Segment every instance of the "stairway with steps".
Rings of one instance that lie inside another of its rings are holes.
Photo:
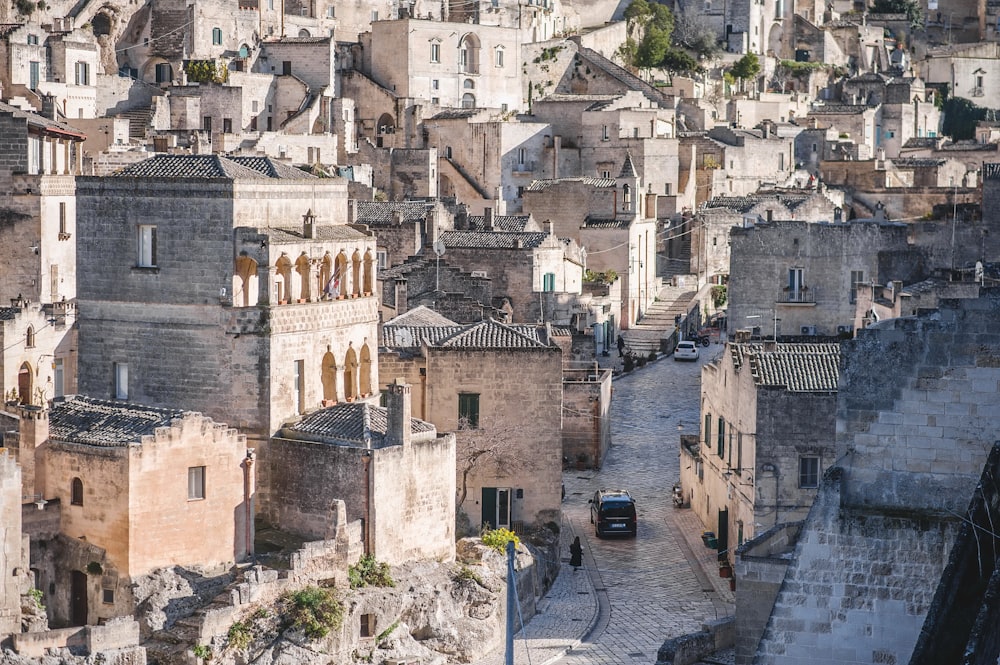
[[[674,332],[676,316],[685,316],[690,309],[697,294],[696,282],[693,277],[678,279],[679,286],[668,284],[661,288],[656,301],[644,313],[637,324],[621,333],[626,345],[627,349],[640,356],[647,356],[652,352],[660,352],[660,340],[669,336]]]
[[[146,140],[147,132],[151,122],[152,108],[150,105],[146,105],[138,107],[119,113],[116,117],[129,119],[129,135],[130,139]]]

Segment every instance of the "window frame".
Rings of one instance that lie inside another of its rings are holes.
[[[141,268],[158,268],[157,258],[158,243],[157,234],[157,225],[151,224],[137,224],[137,244],[136,267]],[[144,236],[144,232],[149,234]]]
[[[129,391],[128,388],[128,379],[129,371],[127,362],[113,362],[113,377],[112,398],[116,400],[128,400]]]
[[[820,457],[817,455],[799,455],[799,472],[798,485],[800,489],[818,489],[820,477]],[[811,469],[805,468],[807,463],[812,463],[815,467]]]
[[[82,479],[78,477],[74,477],[71,482],[71,492],[70,505],[75,506],[84,506],[84,489]]]
[[[430,63],[441,63],[440,53],[440,49],[441,45],[437,42],[431,42],[430,47]]]
[[[222,32],[221,28],[217,27],[213,27],[212,32],[212,45],[222,45]]]
[[[206,496],[206,466],[198,466],[188,467],[188,494],[187,501],[198,501],[205,500]]]
[[[460,392],[458,395],[458,423],[459,429],[479,429],[480,423],[480,393],[474,393]]]

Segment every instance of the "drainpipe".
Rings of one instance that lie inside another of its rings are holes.
[[[254,558],[253,537],[253,512],[252,499],[254,490],[253,475],[253,471],[255,456],[253,449],[247,449],[246,456],[242,464],[244,473],[244,498],[245,520],[245,545],[247,558]]]
[[[372,552],[370,536],[371,532],[370,526],[371,510],[370,486],[371,484],[371,450],[365,450],[362,455],[364,466],[364,501],[363,536],[364,553],[369,556]]]

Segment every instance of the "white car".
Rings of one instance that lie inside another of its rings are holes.
[[[699,357],[699,351],[695,341],[685,340],[678,343],[674,351],[674,360],[679,361],[683,360],[688,361],[697,361]]]

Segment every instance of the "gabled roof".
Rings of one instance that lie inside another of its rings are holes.
[[[631,220],[622,220],[602,218],[597,218],[587,217],[584,222],[584,227],[590,229],[628,229],[631,223]]]
[[[219,155],[157,155],[149,159],[126,166],[113,173],[111,177],[130,178],[185,178],[234,180],[239,179],[264,179],[268,178],[264,173]]]
[[[356,223],[377,226],[389,225],[393,223],[395,213],[399,213],[400,220],[406,222],[424,219],[428,209],[432,204],[419,201],[398,201],[386,202],[357,200],[355,204],[355,211],[354,218]]]
[[[420,305],[386,322],[384,326],[457,326],[459,325],[435,311],[423,305]]]
[[[504,231],[449,231],[441,234],[441,239],[447,248],[521,249],[528,249],[535,248],[541,245],[548,234],[541,232],[525,232],[521,233]]]
[[[940,166],[946,163],[947,159],[923,158],[897,158],[890,160],[894,166],[901,168],[930,168]]]
[[[0,307],[0,320],[14,320],[16,316],[21,310],[21,308],[15,307]]]
[[[784,191],[762,192],[741,196],[717,196],[704,203],[703,209],[706,210],[723,208],[745,213],[762,202],[775,201],[783,205],[792,211],[817,193],[815,190],[801,190],[799,191]]]
[[[380,448],[386,445],[385,439],[388,428],[387,409],[364,402],[337,404],[306,415],[297,422],[280,430],[278,435],[285,438],[337,445]],[[411,433],[415,434],[435,431],[434,425],[419,419],[411,418]]]
[[[445,348],[482,349],[513,348],[548,348],[546,345],[516,330],[512,327],[490,319],[472,324],[457,332],[439,341],[435,346]]]
[[[154,434],[156,428],[169,426],[173,420],[182,416],[185,412],[181,410],[150,407],[126,402],[101,400],[83,396],[68,396],[55,399],[49,414],[49,427],[50,439],[103,447],[122,447],[140,444],[143,436]]]
[[[836,392],[838,388],[839,372],[840,345],[835,343],[806,344],[780,343],[771,346],[759,343],[730,344],[734,366],[738,369],[745,365],[749,367],[756,385],[760,387],[784,388],[790,392]]]
[[[0,102],[0,113],[11,113],[14,117],[26,119],[28,126],[42,133],[81,141],[86,139],[86,135],[77,129],[67,124],[53,120],[34,112],[29,112],[8,104]]]
[[[425,344],[432,346],[458,332],[463,328],[458,324],[447,325],[393,324],[385,324],[382,329],[382,335],[381,346],[388,349],[399,350],[420,348]]]
[[[823,105],[815,106],[808,111],[808,115],[835,114],[846,115],[863,113],[872,107],[865,104],[825,104]]]
[[[524,232],[531,219],[531,215],[494,215],[492,221],[493,229],[499,231]],[[485,215],[471,215],[466,218],[471,228],[479,230],[485,230]]]
[[[288,179],[315,179],[316,176],[289,165],[279,162],[277,162],[266,156],[233,156],[228,158],[240,165],[245,166],[271,178]]]

